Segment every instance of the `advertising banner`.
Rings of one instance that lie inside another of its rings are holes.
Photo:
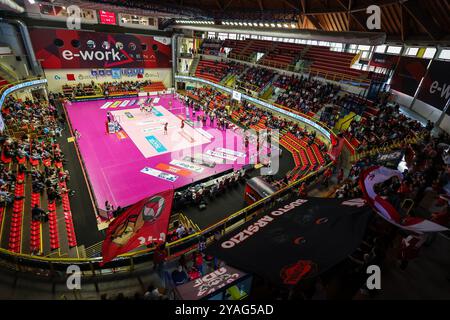
[[[141,172],[152,176],[155,177],[171,182],[175,182],[178,178],[178,176],[171,174],[163,172],[159,170],[147,167],[145,167],[145,168],[141,170]]]
[[[422,83],[421,88],[418,95],[418,99],[439,109],[443,110],[447,102],[450,98],[450,82],[448,76],[450,72],[450,63],[445,61],[434,60],[430,66],[427,76],[424,79]]]
[[[30,34],[36,56],[44,69],[116,68],[171,68],[171,39],[167,38],[142,35],[120,34],[59,29],[30,28]],[[117,71],[110,71],[115,79],[121,76]],[[143,69],[127,69],[126,72],[141,72]],[[103,76],[105,71],[101,70]]]
[[[175,159],[171,161],[170,164],[198,173],[202,173],[204,170],[205,169],[192,163],[181,160],[177,160]]]
[[[398,65],[393,76],[390,86],[391,86],[391,89],[401,92],[410,96],[414,96],[417,89],[421,80],[424,76],[426,72],[430,59],[425,59],[413,57],[401,57]]]

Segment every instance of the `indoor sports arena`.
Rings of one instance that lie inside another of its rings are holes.
[[[146,300],[193,301],[362,300],[417,300],[450,299],[450,79],[450,1],[446,0],[257,0],[132,0],[0,0],[0,300]]]

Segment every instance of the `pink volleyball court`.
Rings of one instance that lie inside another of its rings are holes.
[[[128,98],[68,103],[66,107],[72,127],[80,132],[81,136],[78,141],[79,150],[99,209],[104,209],[106,200],[116,206],[125,207],[151,195],[170,188],[176,189],[225,171],[232,168],[239,169],[251,162],[250,157],[255,154],[257,148],[251,144],[248,153],[245,149],[242,134],[239,129],[233,130],[220,130],[209,124],[203,127],[201,123],[186,122],[184,128],[181,128],[181,119],[186,119],[186,109],[181,102],[171,95],[157,97],[154,109],[151,113],[140,110],[138,98]],[[106,131],[107,111],[120,123],[123,130],[118,133],[110,134]],[[191,157],[206,160],[209,165],[193,161]],[[167,121],[167,134],[164,133],[164,125]],[[193,110],[188,110],[191,119]]]

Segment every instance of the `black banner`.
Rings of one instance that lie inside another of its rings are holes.
[[[355,199],[346,201],[337,199],[311,198],[305,200],[301,199],[286,201],[260,217],[248,222],[232,233],[220,239],[207,249],[207,253],[224,261],[228,264],[250,273],[261,276],[275,284],[288,285],[295,285],[301,280],[317,276],[342,261],[358,247],[363,237],[371,210],[362,199]]]
[[[391,86],[392,89],[401,92],[410,96],[414,96],[417,89],[421,80],[425,75],[430,59],[425,59],[413,57],[401,57],[392,79]]]
[[[398,55],[394,55],[379,53],[374,53],[372,56],[371,60],[369,63],[370,66],[386,68],[387,69],[393,69],[397,63],[399,58],[399,56]]]
[[[418,99],[439,109],[443,110],[447,102],[450,97],[450,82],[449,78],[450,70],[450,63],[443,61],[436,60],[433,61],[423,82],[418,96]]]

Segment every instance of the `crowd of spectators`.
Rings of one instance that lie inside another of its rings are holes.
[[[315,80],[310,77],[293,75],[294,76],[281,76],[275,81],[274,86],[281,88],[285,92],[280,93],[276,99],[276,103],[297,111],[307,114],[309,112],[315,113],[327,104],[334,102],[337,100],[340,87],[332,84]]]
[[[237,81],[239,87],[250,90],[259,92],[267,86],[273,78],[275,74],[275,72],[269,69],[260,67],[251,67],[243,74],[241,74]]]
[[[222,51],[223,40],[219,39],[211,38],[209,38],[204,40],[201,46],[200,51],[202,54],[218,56]]]
[[[100,90],[101,90],[103,94],[107,96],[108,94],[120,92],[135,92],[140,90],[151,84],[151,80],[144,80],[140,81],[122,81],[104,82],[99,84]]]
[[[152,83],[150,80],[143,80],[141,81],[112,81],[100,83],[95,83],[93,80],[89,83],[79,83],[74,86],[64,85],[62,88],[64,95],[69,98],[73,98],[83,96],[90,96],[100,94],[100,93],[106,96],[113,93],[119,93],[134,92],[139,91]]]
[[[366,118],[362,118],[361,121],[353,121],[350,125],[347,134],[349,138],[356,138],[361,144],[358,150],[363,150],[377,146],[381,146],[392,143],[395,141],[423,133],[427,128],[423,127],[419,122],[409,118],[400,112],[400,108],[398,104],[392,105],[384,104],[386,105],[379,106],[380,114]]]
[[[16,184],[23,184],[25,180],[17,180],[17,176],[30,175],[32,180],[32,192],[37,193],[47,192],[49,202],[60,199],[62,194],[66,193],[73,194],[73,192],[62,185],[70,179],[68,171],[63,169],[64,155],[57,141],[65,127],[65,121],[53,104],[46,101],[39,101],[26,98],[23,102],[12,97],[8,97],[3,106],[2,113],[10,133],[22,132],[21,136],[11,135],[5,132],[0,135],[0,142],[2,163],[0,165],[0,204],[5,205],[13,204],[14,199],[13,192]],[[11,165],[8,169],[5,163],[17,163],[16,170]],[[29,170],[26,165],[26,160],[32,165]],[[38,163],[44,164],[43,169],[39,169]],[[50,101],[54,102],[55,98],[52,93]]]
[[[242,73],[245,69],[245,65],[232,61],[218,62],[220,61],[214,61],[213,66],[207,65],[199,65],[199,70],[201,74],[208,74],[216,76],[221,79],[225,78],[225,76],[230,75],[238,75]]]

